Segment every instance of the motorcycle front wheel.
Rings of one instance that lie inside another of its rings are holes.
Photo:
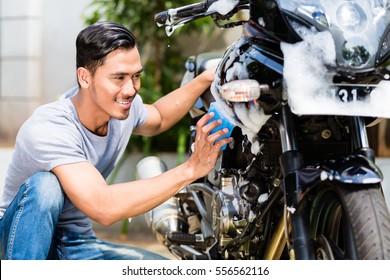
[[[334,182],[325,183],[314,188],[308,198],[311,203],[310,216],[311,234],[314,241],[316,253],[316,259],[357,259],[361,260],[370,259],[390,259],[390,215],[382,191],[380,184],[374,185],[351,185]]]

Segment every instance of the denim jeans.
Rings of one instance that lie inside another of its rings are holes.
[[[63,229],[55,228],[63,207],[65,199],[65,195],[59,182],[54,174],[50,172],[40,172],[35,174],[22,185],[17,195],[7,209],[4,215],[0,220],[0,259],[71,259],[75,260],[108,259],[136,260],[145,259],[165,259],[164,257],[138,248],[106,242],[93,235],[81,235],[77,233],[68,232]]]

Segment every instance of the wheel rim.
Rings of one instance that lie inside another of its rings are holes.
[[[316,259],[319,260],[334,260],[334,257],[331,246],[328,240],[325,236],[321,235],[318,235],[316,239]]]

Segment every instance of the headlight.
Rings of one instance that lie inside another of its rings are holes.
[[[345,31],[350,32],[362,32],[367,24],[367,15],[360,5],[352,2],[346,2],[341,4],[337,11],[337,20],[339,24],[340,28],[341,28]]]
[[[345,64],[350,67],[354,67],[358,68],[365,65],[368,61],[370,57],[370,54],[366,48],[365,45],[367,45],[365,41],[360,38],[354,37],[356,38],[351,38],[347,41],[344,44],[342,48],[342,56],[345,61]]]

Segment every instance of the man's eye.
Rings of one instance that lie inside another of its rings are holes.
[[[124,80],[125,78],[125,76],[116,76],[115,79],[120,80]]]

